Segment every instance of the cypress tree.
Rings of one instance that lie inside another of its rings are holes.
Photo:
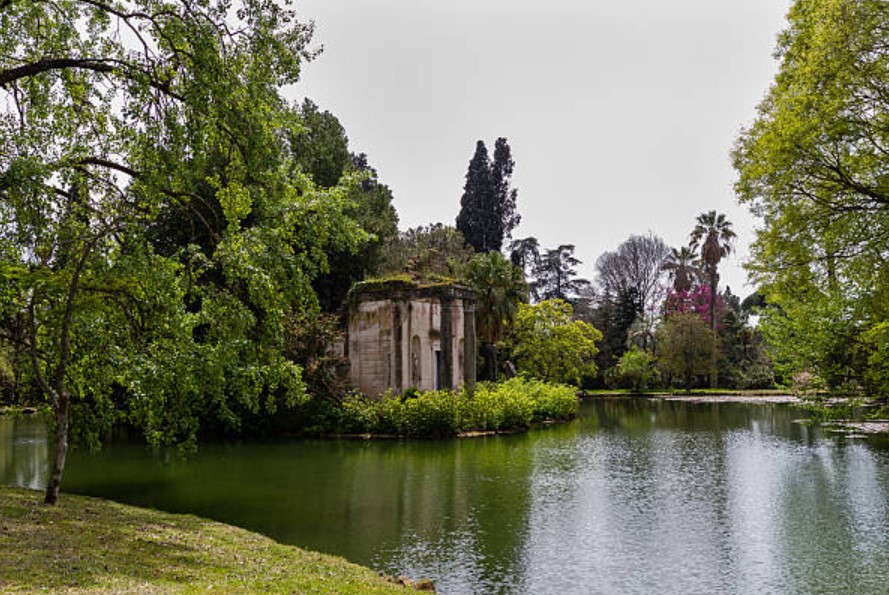
[[[511,178],[515,165],[511,155],[511,150],[506,138],[501,137],[496,139],[492,167],[492,181],[497,210],[497,217],[500,229],[499,239],[496,249],[500,250],[504,239],[510,237],[512,230],[520,223],[520,216],[517,212],[516,208],[517,190],[510,187]]]
[[[496,140],[493,163],[489,157],[485,144],[482,140],[477,141],[476,151],[469,164],[461,204],[461,209],[456,221],[456,227],[464,236],[467,243],[477,252],[501,251],[505,237],[510,237],[512,229],[519,223],[520,218],[516,211],[517,190],[511,188],[510,183],[514,167],[511,150],[506,139],[501,137]]]
[[[472,246],[476,252],[487,252],[494,248],[490,247],[495,244],[495,238],[498,230],[491,224],[496,218],[497,211],[493,189],[491,165],[487,149],[483,141],[478,140],[475,153],[469,164],[464,191],[461,201],[461,209],[456,220],[456,227],[463,235],[468,245]]]

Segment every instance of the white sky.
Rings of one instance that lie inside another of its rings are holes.
[[[778,67],[772,55],[790,0],[547,0],[296,0],[299,18],[316,22],[315,43],[325,46],[321,57],[304,67],[303,79],[292,97],[308,96],[341,119],[354,152],[366,152],[381,181],[391,186],[402,229],[439,221],[453,225],[476,140],[483,139],[491,152],[497,136],[508,137],[516,165],[513,181],[522,220],[513,237],[536,236],[546,248],[565,243],[575,243],[583,277],[595,280],[595,259],[632,235],[653,232],[675,247],[686,243],[697,214],[714,209],[727,214],[739,236],[735,253],[723,266],[722,281],[743,297],[752,291],[741,268],[756,221],[735,201],[729,153],[741,127],[748,126]]]

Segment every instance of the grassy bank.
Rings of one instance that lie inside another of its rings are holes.
[[[165,593],[178,592],[397,593],[410,592],[385,580],[372,571],[338,558],[279,544],[263,536],[241,529],[189,515],[177,515],[123,505],[99,499],[64,494],[55,508],[40,504],[41,496],[38,492],[0,486],[0,592],[32,591]]]

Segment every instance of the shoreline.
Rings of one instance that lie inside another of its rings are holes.
[[[392,594],[410,592],[407,586],[428,591],[433,587],[432,581],[387,578],[372,570],[338,557],[281,544],[259,533],[192,515],[168,513],[92,497],[63,493],[55,506],[44,505],[39,491],[0,485],[0,591],[62,591],[70,593],[161,593],[207,591],[213,593],[247,592],[254,593],[367,593]]]

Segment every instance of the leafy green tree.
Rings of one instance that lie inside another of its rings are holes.
[[[731,252],[733,242],[736,236],[730,223],[723,214],[718,214],[715,210],[700,214],[697,218],[695,227],[690,236],[690,248],[695,251],[700,250],[700,255],[703,273],[708,281],[710,293],[710,328],[715,333],[717,329],[718,318],[717,313],[717,287],[719,279],[718,268],[719,262]],[[718,380],[718,373],[715,361],[711,369],[710,384],[711,388],[716,388]]]
[[[351,177],[358,182],[349,184],[345,197],[344,214],[358,225],[366,234],[357,251],[350,247],[327,251],[328,268],[314,280],[313,287],[323,311],[333,312],[341,307],[350,288],[356,282],[383,272],[385,246],[398,237],[398,217],[392,202],[392,194],[388,186],[379,181],[376,170],[368,164],[367,155],[361,154],[350,156],[350,164],[342,175]]]
[[[562,300],[546,300],[534,305],[520,304],[513,327],[506,340],[506,344],[519,372],[549,382],[568,383],[578,385],[585,376],[592,376],[596,374],[595,356],[598,350],[595,344],[602,339],[601,333],[589,323],[573,319],[573,310],[570,304]]]
[[[692,313],[679,313],[669,317],[659,331],[659,363],[667,372],[682,378],[686,393],[690,393],[695,376],[711,372],[717,347],[716,335],[699,315]]]
[[[834,387],[845,385],[872,386],[881,366],[871,369],[882,350],[867,338],[877,335],[887,318],[886,303],[889,296],[889,266],[886,259],[886,239],[889,235],[889,187],[886,176],[887,124],[889,61],[885,40],[889,24],[889,9],[884,2],[840,0],[826,2],[795,0],[788,15],[789,26],[780,36],[776,55],[780,61],[777,78],[759,108],[758,120],[740,135],[732,158],[739,177],[735,187],[741,201],[762,219],[748,265],[769,304],[764,310],[765,331],[780,371],[814,372]],[[825,322],[832,336],[822,334],[817,321]],[[883,376],[881,385],[889,384],[889,376]]]
[[[299,117],[280,97],[279,87],[296,82],[312,29],[297,22],[291,11],[270,0],[213,4],[191,0],[107,2],[72,0],[61,2],[0,2],[0,94],[4,95],[0,128],[0,254],[0,286],[16,288],[4,301],[25,316],[31,373],[55,412],[55,454],[45,500],[56,502],[67,453],[69,434],[92,443],[120,416],[141,429],[150,444],[193,443],[200,429],[209,425],[237,432],[242,419],[293,401],[305,394],[299,367],[282,357],[282,317],[287,308],[313,309],[312,278],[327,267],[325,250],[356,247],[361,233],[344,214],[344,188],[323,191],[293,167],[283,140],[300,126]],[[193,243],[156,249],[150,229],[161,213],[174,211],[207,230]],[[216,205],[201,210],[208,195]]]
[[[650,353],[634,345],[623,354],[614,369],[613,376],[618,383],[636,393],[640,393],[647,389],[658,376],[654,366],[654,358]]]
[[[617,294],[605,293],[600,299],[594,311],[592,320],[596,328],[602,329],[604,337],[598,359],[600,369],[604,373],[607,369],[616,364],[628,347],[629,330],[640,316],[643,310],[641,299],[637,291],[633,286],[625,289],[619,289]]]
[[[510,237],[511,231],[521,220],[516,210],[517,191],[509,186],[514,167],[511,150],[506,139],[501,137],[495,143],[494,161],[490,159],[487,149],[483,141],[477,141],[476,150],[469,164],[463,194],[461,198],[461,209],[456,220],[456,227],[463,235],[467,243],[477,252],[501,251],[504,239]]]
[[[291,134],[289,140],[290,148],[294,156],[294,164],[303,172],[310,176],[316,185],[327,188],[337,186],[342,176],[346,173],[351,161],[345,129],[334,115],[328,111],[321,111],[314,102],[306,97],[299,111],[303,125]]]
[[[484,359],[484,369],[481,380],[497,381],[497,356],[496,343],[502,339],[504,332],[512,323],[518,310],[519,304],[525,300],[527,288],[522,271],[507,260],[498,251],[475,255],[467,264],[466,273],[470,287],[474,290],[476,299],[476,328],[480,343],[480,350]]]

